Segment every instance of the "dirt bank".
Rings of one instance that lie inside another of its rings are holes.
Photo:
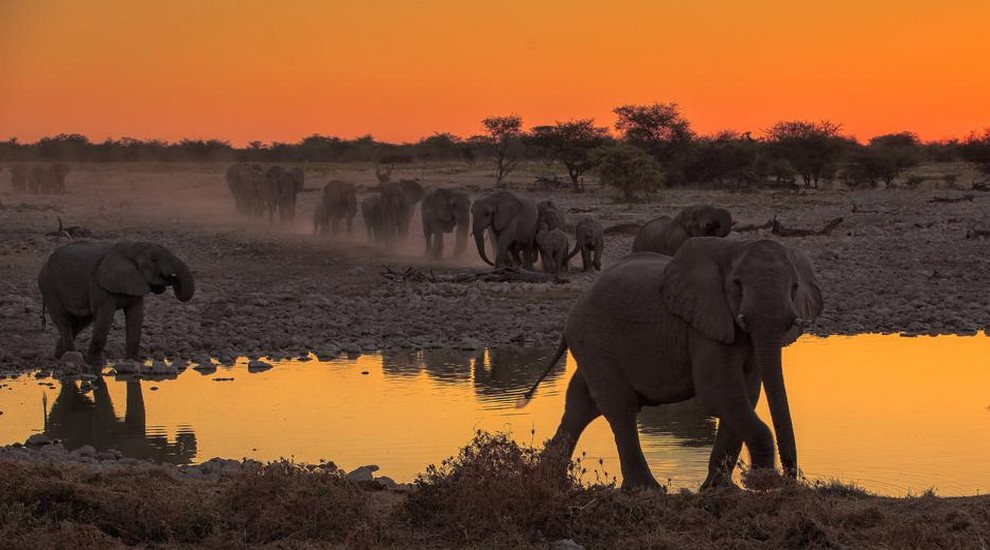
[[[223,177],[226,165],[74,165],[65,197],[12,195],[4,177],[0,187],[0,368],[46,366],[55,344],[56,331],[40,327],[41,302],[34,279],[47,255],[65,240],[44,234],[57,229],[56,217],[91,230],[96,238],[150,240],[165,244],[192,266],[198,286],[194,299],[182,304],[168,294],[147,298],[142,348],[151,356],[289,355],[311,350],[323,355],[396,347],[475,347],[511,343],[554,344],[572,300],[595,279],[594,274],[568,273],[566,284],[393,282],[381,276],[384,265],[450,274],[484,267],[471,249],[462,260],[430,264],[424,260],[417,214],[409,244],[391,252],[366,244],[359,219],[354,236],[337,240],[312,236],[309,217],[316,203],[315,188],[332,176],[371,187],[372,170],[363,166],[306,166],[308,190],[300,196],[299,219],[289,227],[237,219]],[[535,200],[552,199],[567,211],[570,225],[586,214],[598,217],[606,227],[639,222],[696,202],[709,202],[729,209],[739,224],[762,224],[773,216],[787,228],[818,229],[839,216],[843,219],[829,235],[780,239],[806,251],[814,261],[826,301],[826,311],[810,330],[818,335],[870,332],[948,333],[970,334],[990,328],[990,304],[986,282],[990,277],[990,239],[966,239],[968,231],[987,225],[990,194],[955,190],[811,191],[806,193],[667,190],[651,204],[615,204],[610,191],[593,188],[589,193],[528,192]],[[485,193],[485,173],[439,167],[415,170],[426,185],[466,187],[476,196]],[[632,233],[616,232],[606,236],[605,266],[629,250]],[[120,314],[108,341],[108,359],[122,356],[123,318]],[[729,235],[733,238],[773,237],[768,230]],[[972,192],[971,200],[931,202],[934,198],[956,198]],[[83,333],[76,346],[87,346],[89,334]]]

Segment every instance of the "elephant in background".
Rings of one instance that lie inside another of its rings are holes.
[[[352,235],[353,221],[357,213],[357,195],[356,186],[352,183],[335,180],[331,180],[323,188],[320,201],[314,211],[313,218],[315,234],[326,234],[329,229],[330,234],[337,236],[340,221],[345,222],[347,235]]]
[[[440,260],[443,256],[443,234],[453,232],[456,228],[456,237],[454,253],[454,257],[460,257],[466,248],[468,231],[470,224],[470,199],[465,192],[451,189],[442,188],[428,191],[422,199],[421,208],[422,225],[426,244],[426,256],[432,258]]]
[[[649,251],[667,255],[674,255],[678,249],[688,238],[701,236],[724,237],[730,233],[733,221],[731,215],[727,210],[706,204],[696,204],[683,209],[673,218],[662,216],[652,220],[643,226],[633,241],[632,252]]]
[[[83,241],[75,241],[60,247],[51,254],[43,266],[38,277],[38,284],[47,313],[60,333],[54,356],[61,357],[63,353],[74,350],[74,339],[89,323],[94,323],[91,343],[85,359],[88,364],[98,366],[103,365],[103,351],[116,309],[124,309],[126,329],[125,346],[127,359],[139,360],[139,343],[143,320],[143,299],[150,291],[160,295],[170,285],[179,300],[185,302],[192,298],[195,288],[192,274],[188,267],[165,247],[155,243],[127,241],[111,244]]]
[[[366,229],[369,242],[381,243],[385,241],[386,235],[385,222],[385,218],[382,206],[382,197],[379,195],[372,195],[363,199],[361,203],[361,212]]]
[[[575,247],[567,257],[568,261],[579,252],[581,253],[584,271],[590,271],[592,268],[601,271],[601,257],[603,252],[604,242],[604,233],[601,224],[595,219],[589,216],[581,219],[577,224],[575,238]]]
[[[566,219],[563,213],[552,200],[547,200],[538,202],[537,205],[539,216],[539,223],[545,224],[549,230],[559,229],[564,230]]]
[[[569,242],[566,234],[559,228],[547,230],[546,225],[541,224],[540,229],[537,233],[535,238],[545,273],[556,275],[567,271]]]
[[[236,164],[229,167],[226,173],[226,182],[235,202],[235,211],[239,214],[253,218],[260,218],[268,208],[263,199],[267,194],[268,181],[265,173],[259,165]]]
[[[11,185],[15,193],[24,193],[28,191],[29,170],[27,166],[18,164],[13,166],[10,168],[11,178]]]
[[[278,211],[279,221],[284,223],[293,221],[295,216],[296,201],[298,193],[302,191],[304,184],[304,173],[300,168],[296,167],[289,169],[277,165],[269,168],[266,174],[269,184],[265,200],[270,222],[274,217],[274,212]]]
[[[568,316],[557,355],[544,372],[549,372],[569,347],[578,365],[567,389],[564,416],[550,444],[570,455],[585,426],[603,414],[615,435],[625,487],[658,487],[640,447],[636,419],[641,406],[682,402],[695,396],[708,413],[720,419],[703,488],[729,484],[743,442],[749,450],[753,468],[774,468],[774,437],[754,411],[762,384],[766,393],[785,474],[794,478],[798,471],[795,439],[782,372],[781,349],[799,337],[807,323],[822,313],[822,298],[811,262],[803,253],[770,240],[742,241],[705,237],[688,239],[673,258],[650,252],[631,253],[602,273],[594,285],[579,298]],[[540,381],[525,395],[530,398]]]
[[[472,209],[472,231],[479,254],[486,263],[499,267],[510,266],[513,262],[531,270],[536,256],[535,239],[538,226],[538,209],[533,201],[519,197],[508,191],[498,191],[473,202]],[[484,232],[491,229],[496,250],[495,262],[490,261],[485,251]]]
[[[68,166],[62,163],[57,163],[50,165],[36,165],[32,167],[28,173],[27,182],[27,188],[30,193],[35,194],[65,194],[66,190],[65,183],[65,178],[70,170]]]
[[[75,380],[59,380],[60,390],[45,418],[44,433],[63,441],[67,449],[76,449],[88,444],[99,450],[118,449],[127,457],[179,464],[189,464],[197,455],[197,442],[195,433],[187,429],[180,429],[173,442],[169,443],[167,435],[148,435],[146,413],[141,384],[138,380],[126,380],[126,407],[123,419],[118,419],[115,413],[106,378],[98,377],[92,381],[92,398],[83,393]]]
[[[384,241],[389,244],[396,242],[401,243],[405,241],[408,235],[409,227],[415,205],[420,202],[424,195],[424,190],[421,184],[415,180],[402,180],[395,182],[388,182],[381,185],[381,203],[384,220]]]

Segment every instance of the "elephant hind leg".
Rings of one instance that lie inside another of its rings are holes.
[[[601,415],[599,408],[591,396],[590,391],[582,373],[579,369],[571,379],[567,389],[565,403],[565,411],[555,435],[551,441],[552,444],[561,446],[562,452],[567,458],[571,457],[582,432],[590,423]]]
[[[638,411],[638,406],[620,413],[604,413],[614,435],[619,455],[623,479],[621,487],[625,490],[640,488],[652,489],[659,488],[659,484],[653,476],[641,447],[636,419]]]

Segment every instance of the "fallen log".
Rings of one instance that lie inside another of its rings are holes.
[[[404,270],[396,270],[390,266],[385,265],[381,274],[384,278],[397,282],[459,283],[482,282],[511,282],[552,283],[557,284],[566,283],[567,280],[559,276],[541,272],[531,271],[515,267],[502,267],[489,270],[477,271],[447,275],[437,274],[432,269],[427,272],[412,266],[408,267]]]
[[[64,226],[61,216],[57,217],[59,225],[57,231],[46,233],[45,236],[63,237],[69,240],[72,240],[78,238],[92,237],[92,232],[86,228],[81,226]]]
[[[844,217],[838,217],[827,222],[823,228],[819,230],[813,230],[797,228],[789,228],[784,226],[774,218],[773,220],[772,233],[777,236],[786,237],[814,236],[819,235],[828,235],[843,221]]]
[[[931,203],[945,203],[968,202],[972,202],[974,198],[974,194],[968,194],[958,197],[934,197],[927,202]]]
[[[733,227],[732,230],[736,232],[744,232],[755,231],[763,229],[767,229],[771,228],[776,221],[776,217],[769,219],[765,223],[761,224],[752,224],[738,225]]]
[[[616,234],[628,234],[633,235],[639,232],[642,226],[640,223],[625,223],[610,226],[604,229],[603,233],[607,235]]]

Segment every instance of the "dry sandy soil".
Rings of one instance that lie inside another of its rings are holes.
[[[45,234],[56,230],[57,219],[92,230],[95,238],[159,241],[190,264],[198,284],[195,298],[182,304],[169,294],[147,297],[142,350],[151,356],[287,356],[311,351],[325,356],[394,347],[477,347],[512,343],[555,345],[571,302],[596,276],[572,270],[565,283],[447,283],[394,281],[382,276],[383,265],[403,270],[409,266],[443,275],[485,268],[471,247],[461,260],[431,264],[423,258],[423,241],[416,214],[409,243],[395,251],[367,245],[359,215],[353,236],[336,240],[313,236],[309,218],[317,200],[316,188],[332,177],[362,184],[361,195],[374,191],[371,166],[306,165],[307,189],[300,196],[299,216],[291,226],[238,219],[224,181],[225,164],[75,165],[67,180],[67,196],[13,195],[4,171],[0,179],[0,369],[49,366],[57,334],[51,325],[41,330],[41,302],[35,278],[47,255],[66,240]],[[571,227],[583,215],[597,216],[605,227],[641,222],[693,203],[709,202],[729,209],[739,224],[761,224],[774,215],[785,227],[817,229],[838,216],[844,219],[830,235],[780,239],[807,252],[814,261],[826,301],[826,310],[810,330],[817,334],[847,334],[867,332],[947,333],[969,334],[990,329],[990,302],[987,282],[990,271],[990,239],[966,237],[969,230],[988,226],[990,194],[952,189],[851,191],[837,190],[735,192],[692,189],[665,190],[649,202],[631,205],[615,203],[612,191],[593,187],[586,193],[528,191],[522,183],[511,187],[537,200],[552,199],[566,210]],[[419,177],[426,186],[467,188],[475,197],[486,193],[492,179],[483,169],[439,165],[395,174],[399,177]],[[605,266],[629,251],[633,233],[620,231],[606,235]],[[123,318],[119,311],[106,351],[110,360],[122,357]],[[730,234],[730,238],[776,237],[763,231]],[[933,198],[956,198],[972,193],[972,200],[932,203]],[[79,348],[88,345],[88,330],[76,341]],[[516,181],[533,181],[521,172]]]

